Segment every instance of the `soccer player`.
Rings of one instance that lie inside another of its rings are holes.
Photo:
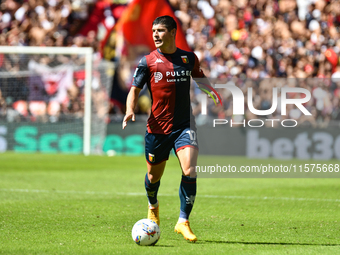
[[[189,225],[189,217],[196,197],[196,177],[195,170],[198,153],[198,146],[194,121],[192,113],[190,98],[190,77],[206,79],[199,65],[198,57],[193,53],[177,48],[175,41],[177,26],[175,20],[169,16],[161,16],[154,20],[152,28],[154,42],[157,49],[141,59],[134,73],[133,83],[127,98],[126,113],[121,127],[125,128],[129,120],[135,121],[134,109],[137,103],[139,94],[145,83],[146,83],[150,92],[152,101],[151,112],[147,124],[147,130],[145,136],[145,155],[147,163],[147,173],[145,177],[145,187],[149,204],[148,213],[148,218],[160,225],[159,212],[159,203],[157,199],[157,194],[160,184],[160,180],[163,174],[171,149],[175,149],[182,171],[182,178],[179,189],[180,205],[179,219],[175,227],[175,232],[182,234],[185,239],[193,242],[197,240]]]

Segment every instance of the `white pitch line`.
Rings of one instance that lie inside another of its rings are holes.
[[[83,191],[61,190],[48,190],[26,189],[0,189],[0,191],[9,192],[15,192],[38,193],[54,193],[77,194],[81,194],[104,195],[110,195],[133,196],[145,196],[145,193],[125,192],[127,193],[121,192],[111,192],[89,191]],[[329,199],[311,198],[307,198],[285,197],[263,197],[241,196],[232,196],[210,195],[197,195],[197,197],[209,198],[230,199],[234,199],[257,200],[278,200],[299,201],[303,201],[326,202],[340,202],[340,199]],[[160,196],[168,196],[172,197],[179,196],[176,194],[157,194]]]
[[[106,192],[86,191],[74,191],[66,190],[68,191],[58,190],[46,190],[28,189],[0,189],[0,191],[14,192],[18,192],[35,193],[59,193],[76,194],[100,194],[109,195],[114,193]]]

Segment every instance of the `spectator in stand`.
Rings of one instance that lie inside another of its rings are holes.
[[[0,87],[0,119],[4,118],[6,115],[6,106],[7,108],[5,99],[2,95],[2,92]]]

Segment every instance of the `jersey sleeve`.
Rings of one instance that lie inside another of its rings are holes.
[[[195,59],[194,66],[192,72],[192,76],[194,79],[197,78],[204,78],[205,76],[201,68],[200,69],[200,64],[198,58],[195,53],[193,53],[194,55],[194,61]]]
[[[213,87],[211,83],[207,77],[204,74],[201,68],[200,67],[199,61],[196,55],[196,54],[193,53],[195,58],[194,69],[193,67],[192,73],[192,77],[195,81],[198,87],[205,93],[209,95],[214,98],[215,98],[214,101],[216,105],[215,99],[216,100],[222,104],[221,97]]]
[[[193,52],[195,60],[194,66],[192,72],[192,77],[195,81],[198,87],[204,91],[206,91],[205,90],[209,92],[213,91],[215,92],[213,88],[212,89],[212,85],[209,80],[205,75],[200,67],[200,64],[197,56]]]
[[[133,80],[132,85],[142,89],[144,85],[147,81],[149,76],[148,65],[147,67],[146,57],[144,56],[140,61],[135,71],[133,76]]]

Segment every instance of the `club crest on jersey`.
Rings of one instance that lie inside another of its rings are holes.
[[[189,60],[187,56],[181,56],[183,63],[187,64],[188,62],[189,64]]]
[[[155,162],[155,155],[150,153],[149,154],[149,161],[152,162],[150,163]]]
[[[154,72],[154,77],[155,83],[157,83],[163,78],[163,74],[160,72]]]

